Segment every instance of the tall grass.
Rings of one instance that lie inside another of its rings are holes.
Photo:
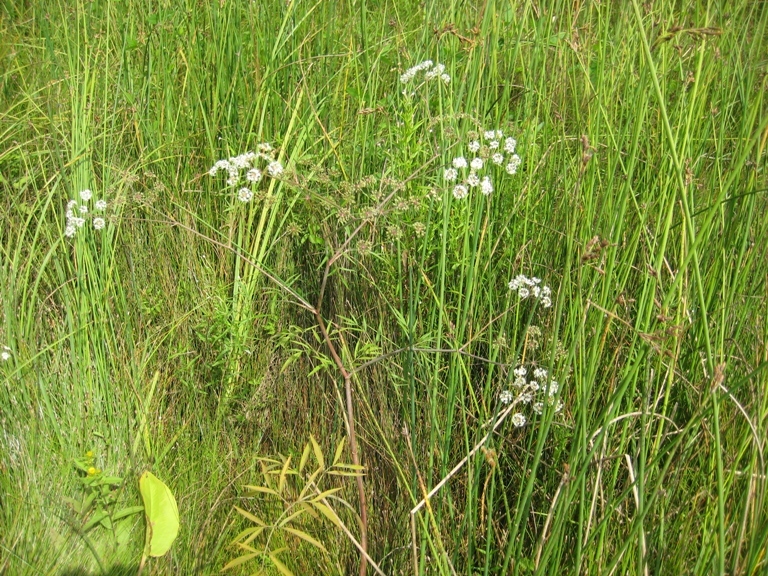
[[[241,491],[262,476],[257,458],[278,453],[299,455],[311,433],[329,453],[350,430],[341,365],[348,372],[366,496],[368,553],[385,574],[758,574],[766,571],[767,278],[766,142],[766,7],[758,2],[599,3],[547,2],[127,2],[42,0],[3,3],[0,41],[1,343],[10,356],[0,364],[0,574],[135,573],[145,536],[139,517],[125,534],[81,530],[82,522],[62,499],[79,494],[73,459],[92,449],[102,469],[126,478],[120,503],[138,504],[137,477],[149,467],[170,486],[178,499],[182,530],[169,556],[148,563],[147,574],[214,574],[240,553],[228,545],[243,526],[232,505],[265,513],[275,507]],[[494,193],[456,200],[442,173],[476,133],[493,128],[515,137],[522,164],[514,176],[493,168]],[[355,573],[360,557],[354,545],[328,521],[305,519],[328,553],[296,539],[280,557],[294,574]],[[254,149],[261,141],[275,145],[287,172],[264,182],[247,205],[208,172],[214,161]],[[519,365],[543,368],[560,383],[561,411],[518,403],[526,426],[498,421]],[[66,202],[87,187],[107,202],[107,227],[64,236]],[[507,285],[518,274],[539,277],[554,290],[551,309],[518,297]],[[401,72],[427,58],[444,64],[452,82],[399,83]],[[357,539],[361,533],[359,495],[342,477],[344,505],[336,511]],[[447,478],[425,506],[418,502]]]

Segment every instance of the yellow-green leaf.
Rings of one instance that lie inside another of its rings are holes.
[[[143,498],[147,527],[147,555],[155,557],[163,556],[170,548],[179,533],[179,516],[176,501],[170,489],[160,480],[149,471],[145,471],[140,478],[139,483],[140,492]]]
[[[325,491],[319,494],[315,497],[314,497],[312,501],[314,502],[318,502],[339,491],[342,490],[342,487],[336,487],[338,488],[333,488]]]
[[[278,493],[282,494],[285,486],[286,476],[290,465],[291,459],[290,455],[286,460],[282,468],[280,475],[278,487]]]
[[[317,460],[318,464],[321,469],[325,469],[325,464],[323,454],[321,449],[315,438],[311,434],[310,439],[312,444],[315,456]]]
[[[268,525],[259,518],[253,514],[234,505],[235,510],[247,519],[251,521],[260,526],[265,527]]]
[[[328,552],[327,551],[324,546],[317,540],[305,532],[297,529],[285,527],[284,530],[311,544],[324,552]]]
[[[269,556],[270,559],[281,574],[285,576],[294,576],[294,574],[276,557],[274,553],[270,553]]]
[[[313,506],[334,524],[337,526],[340,526],[338,517],[335,514],[328,506],[319,502],[314,502]]]
[[[222,572],[241,565],[259,555],[258,553],[251,553],[239,557],[225,565],[221,570]]]
[[[336,465],[340,458],[343,452],[345,445],[346,439],[347,438],[343,437],[336,447],[335,455],[334,456],[333,465]]]
[[[300,461],[299,470],[299,472],[303,471],[304,466],[305,466],[309,456],[311,447],[310,443],[307,443],[304,448]]]
[[[280,497],[279,496],[278,492],[270,488],[263,486],[249,485],[245,485],[244,488],[249,491],[254,492],[258,492],[276,496]]]

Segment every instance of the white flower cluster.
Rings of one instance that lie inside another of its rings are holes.
[[[538,300],[544,308],[552,307],[551,292],[550,286],[541,286],[541,279],[536,277],[528,278],[527,276],[520,274],[510,281],[508,285],[510,290],[516,291],[520,299],[525,299],[531,297]]]
[[[12,353],[11,348],[6,345],[4,345],[3,347],[2,345],[2,350],[0,353],[0,358],[3,362],[7,362],[12,357]]]
[[[533,379],[528,380],[528,369],[521,365],[514,369],[513,374],[515,378],[511,385],[519,390],[516,394],[510,390],[503,390],[499,397],[500,402],[507,405],[516,399],[523,404],[532,404],[533,411],[537,414],[542,414],[545,403],[554,406],[555,413],[561,412],[563,404],[556,396],[560,388],[559,382],[550,378],[546,369],[536,367],[532,372]],[[537,396],[544,396],[544,400],[537,400]],[[522,422],[521,426],[526,422],[523,416]]]
[[[511,137],[504,139],[502,130],[489,130],[484,132],[481,138],[471,140],[468,145],[468,151],[475,155],[469,163],[464,156],[457,156],[452,162],[452,166],[445,169],[442,177],[448,182],[457,182],[454,187],[453,194],[458,201],[468,196],[469,188],[479,187],[481,192],[488,197],[494,189],[490,176],[481,174],[483,170],[489,170],[493,165],[502,166],[506,163],[506,172],[511,175],[516,173],[521,161],[519,156],[515,152],[517,141]],[[469,173],[464,177],[463,172],[469,169]],[[457,181],[461,175],[461,183]],[[504,151],[510,156],[505,157]]]
[[[406,70],[400,77],[400,82],[403,84],[409,84],[420,72],[424,71],[424,80],[427,81],[439,78],[444,84],[449,84],[451,80],[450,75],[445,72],[445,66],[439,63],[434,64],[432,60],[426,60]]]
[[[92,225],[95,230],[100,230],[104,228],[106,224],[105,217],[90,213],[88,204],[93,198],[92,190],[86,189],[79,192],[79,197],[81,202],[78,206],[78,201],[74,199],[70,200],[67,204],[65,216],[66,216],[66,221],[64,233],[66,237],[73,238],[78,229],[82,228],[85,224],[88,218],[92,218]],[[101,199],[94,202],[94,209],[98,212],[103,212],[107,209],[107,204],[105,200]]]
[[[257,146],[258,152],[250,151],[237,156],[231,157],[227,160],[218,160],[209,171],[210,176],[215,177],[220,170],[228,173],[227,186],[231,187],[240,184],[243,179],[250,184],[257,184],[262,180],[264,173],[273,178],[279,177],[284,171],[282,164],[274,158],[274,150],[269,143],[262,143]],[[243,187],[238,192],[238,200],[244,203],[249,202],[254,196],[251,188]],[[258,166],[260,160],[265,166],[262,171]]]

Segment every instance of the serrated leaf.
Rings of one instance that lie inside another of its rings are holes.
[[[147,555],[155,557],[163,556],[170,548],[179,533],[179,516],[176,501],[170,489],[160,480],[149,471],[145,471],[140,478],[139,483],[140,492],[144,502],[144,509],[147,525]]]
[[[274,553],[270,553],[269,556],[270,559],[281,574],[285,576],[294,576],[294,574],[276,557]]]
[[[305,532],[297,529],[285,527],[284,530],[309,543],[326,553],[328,552],[323,545],[317,540]]]
[[[335,525],[340,527],[340,523],[338,518],[335,514],[328,506],[319,502],[313,502],[312,505]]]
[[[336,448],[335,454],[334,456],[333,465],[335,466],[339,460],[343,452],[345,445],[346,439],[344,436],[340,441]]]
[[[310,453],[311,445],[310,443],[307,443],[304,448],[300,461],[299,468],[299,472],[302,472],[304,467],[305,466],[308,459]]]
[[[270,488],[263,486],[249,485],[245,485],[244,488],[249,491],[263,493],[279,497],[278,492]]]
[[[241,565],[245,563],[259,555],[259,553],[251,553],[239,557],[225,565],[221,570],[222,572]]]
[[[238,507],[239,506],[234,506],[235,510],[247,519],[258,525],[264,527],[268,525],[259,518],[253,514],[245,510]]]
[[[319,466],[321,469],[325,469],[325,463],[323,454],[321,449],[315,438],[311,434],[310,439],[312,444],[314,453]]]

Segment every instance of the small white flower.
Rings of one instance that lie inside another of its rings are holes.
[[[511,420],[514,426],[519,428],[524,426],[526,422],[526,420],[525,416],[521,413],[517,413],[513,415]]]
[[[452,168],[448,168],[444,170],[444,174],[443,175],[445,180],[451,182],[456,180],[458,175],[456,169]]]
[[[467,162],[465,158],[461,156],[454,158],[452,163],[455,169],[462,169],[467,167]]]
[[[477,157],[471,161],[470,166],[472,170],[481,170],[483,167],[483,161],[481,158]]]
[[[541,415],[543,411],[544,406],[542,402],[537,402],[533,404],[532,408],[535,413],[539,415]]]
[[[502,130],[498,129],[495,132],[495,138],[500,140],[503,136],[503,134]]]
[[[445,84],[447,85],[448,84],[451,82],[451,78],[449,74],[445,73],[443,73],[440,77],[441,81]]]
[[[512,392],[508,390],[504,390],[500,395],[499,398],[500,402],[505,405],[509,404],[513,400],[514,396]]]
[[[4,347],[3,351],[1,352],[0,353],[0,359],[4,362],[8,361],[11,357],[10,348]]]
[[[518,367],[514,369],[513,374],[517,377],[526,376],[527,374],[527,369],[523,366],[518,366]]]
[[[480,185],[481,187],[481,191],[485,196],[490,195],[493,191],[493,186],[491,181],[489,177],[485,176],[482,180]]]
[[[501,165],[504,161],[504,156],[500,153],[495,153],[492,157],[492,161],[497,165]]]
[[[526,380],[524,375],[518,375],[513,382],[513,385],[518,388],[523,388],[526,384]]]
[[[211,177],[215,177],[218,171],[218,167],[214,165],[213,168],[212,166],[208,172],[208,173]]]
[[[472,172],[471,172],[467,178],[467,184],[471,187],[475,187],[479,185],[480,184],[480,180],[476,173]]]
[[[273,150],[272,146],[268,143],[264,142],[265,143],[260,143],[257,147],[260,153],[264,154],[268,154],[273,151]]]
[[[547,378],[547,370],[543,368],[536,368],[533,373],[534,377],[538,380],[542,380]]]
[[[95,203],[95,209],[101,211],[105,211],[107,207],[107,203],[105,200],[101,199]]]
[[[489,147],[491,150],[495,150],[499,148],[499,143],[497,140],[493,140],[489,143]]]
[[[541,288],[538,286],[533,286],[532,291],[534,298],[539,298],[541,294]]]
[[[530,388],[533,392],[537,392],[540,388],[540,386],[538,382],[534,380],[532,380],[529,382],[529,386]]]
[[[495,138],[495,132],[494,130],[484,131],[484,138],[487,140],[491,140]]]
[[[105,222],[104,218],[100,217],[97,217],[93,219],[93,223],[94,229],[99,230],[103,229],[105,226]]]
[[[469,150],[473,153],[475,153],[479,150],[481,146],[479,142],[475,140],[470,142],[468,146]]]
[[[74,200],[69,200],[66,207],[67,209],[67,211],[72,211],[77,204],[77,201],[73,199]]]
[[[543,297],[542,297],[540,301],[541,303],[544,308],[548,308],[552,306],[552,302],[550,298],[551,297],[545,296]]]
[[[241,202],[246,203],[252,200],[253,196],[253,192],[248,188],[241,188],[238,192],[238,200]]]
[[[282,174],[284,169],[281,163],[277,161],[272,161],[267,167],[268,172],[272,177],[276,177]]]
[[[506,167],[506,170],[508,174],[512,175],[516,174],[517,170],[517,165],[516,165],[512,163],[508,163]]]
[[[85,214],[88,212],[88,208],[87,205],[81,205],[79,208],[79,212],[83,214]]]
[[[261,171],[257,168],[251,168],[246,174],[246,179],[250,182],[254,183],[258,183],[262,179],[262,175]]]
[[[505,151],[511,154],[515,152],[516,146],[517,143],[515,139],[511,137],[507,137],[505,141],[505,145],[504,147]]]
[[[521,286],[518,290],[518,296],[523,299],[527,298],[530,294],[530,291],[526,288]]]
[[[78,228],[82,227],[85,222],[85,218],[75,217],[73,218],[72,219],[72,224],[73,224]]]
[[[549,383],[548,388],[548,396],[552,396],[556,395],[559,390],[559,383],[553,380]]]
[[[506,171],[511,175],[515,174],[520,164],[520,159],[518,155],[514,154],[511,157],[509,162],[506,167]]]
[[[64,234],[66,237],[70,237],[70,238],[74,236],[76,232],[76,227],[72,224],[68,224],[64,230]]]
[[[453,192],[453,196],[458,200],[466,198],[468,194],[468,190],[467,187],[461,184],[457,184],[454,188]]]
[[[83,189],[79,194],[81,199],[86,202],[91,199],[92,195],[92,191],[89,189]]]
[[[541,283],[541,279],[537,277],[532,277],[531,280],[532,283],[535,284],[539,284]]]

